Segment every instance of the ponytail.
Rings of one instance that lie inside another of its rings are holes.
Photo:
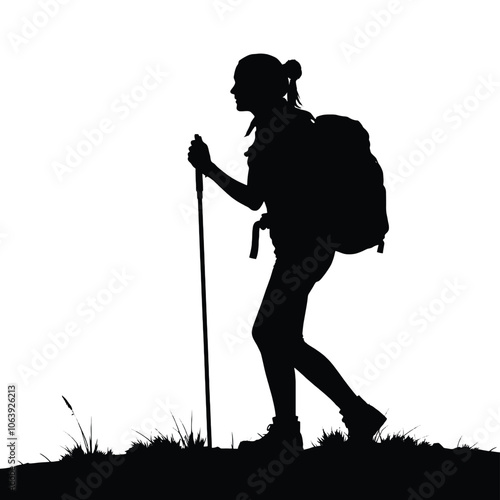
[[[289,60],[282,66],[286,77],[291,80],[288,85],[287,98],[288,104],[294,107],[299,107],[301,104],[298,93],[297,88],[296,81],[301,77],[302,73],[301,67],[299,63],[295,60]]]

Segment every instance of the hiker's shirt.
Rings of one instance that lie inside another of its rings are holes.
[[[249,168],[249,178],[258,189],[266,205],[271,238],[277,256],[296,254],[309,250],[319,234],[315,227],[318,217],[316,206],[318,193],[315,184],[317,176],[313,175],[312,154],[310,147],[313,128],[312,115],[305,111],[289,107],[283,99],[283,105],[275,108],[268,117],[259,121],[253,120],[248,133],[255,127],[255,140],[245,154]]]

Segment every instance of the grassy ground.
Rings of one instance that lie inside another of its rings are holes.
[[[283,448],[269,456],[252,456],[235,449],[206,448],[204,438],[176,422],[176,435],[140,436],[123,455],[114,455],[111,450],[99,450],[91,429],[87,437],[77,419],[82,438],[82,444],[73,438],[74,448],[67,448],[59,461],[20,465],[15,468],[17,491],[11,495],[16,498],[52,500],[97,499],[192,499],[213,498],[218,500],[281,499],[350,499],[419,500],[423,499],[486,500],[500,499],[500,454],[471,448],[466,446],[450,449],[410,437],[407,433],[382,437],[379,433],[371,445],[360,448],[353,447],[341,431],[324,432],[315,446],[299,452],[294,444],[283,442]],[[0,473],[4,486],[11,469],[3,469]]]

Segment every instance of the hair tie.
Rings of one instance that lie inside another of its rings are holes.
[[[301,65],[295,60],[288,60],[283,66],[283,67],[288,78],[292,80],[296,80],[300,78],[302,74]]]

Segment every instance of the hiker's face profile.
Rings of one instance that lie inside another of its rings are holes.
[[[272,88],[266,80],[259,72],[245,65],[239,64],[236,68],[234,75],[234,84],[230,91],[235,96],[237,111],[250,111],[254,113],[271,108],[274,104],[281,96],[276,92],[271,90]]]

